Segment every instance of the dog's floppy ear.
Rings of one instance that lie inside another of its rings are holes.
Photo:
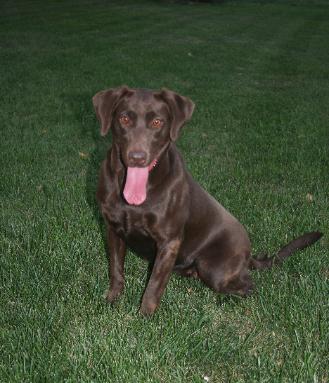
[[[93,105],[98,119],[101,125],[101,135],[104,136],[107,134],[111,126],[113,113],[119,101],[130,89],[126,86],[120,86],[122,87],[114,88],[110,89],[101,91],[94,95],[92,99]]]
[[[195,106],[193,102],[188,98],[180,95],[174,92],[167,89],[162,89],[161,94],[162,98],[165,100],[169,107],[171,112],[172,118],[170,134],[171,141],[176,141],[178,137],[180,130],[186,121],[188,121],[191,117]]]

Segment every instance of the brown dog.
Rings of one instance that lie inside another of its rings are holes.
[[[274,257],[261,260],[251,258],[251,248],[249,239],[245,229],[229,212],[195,182],[185,168],[183,161],[174,143],[178,137],[180,129],[192,116],[194,105],[191,100],[168,90],[156,92],[142,89],[132,89],[124,86],[99,92],[93,98],[94,107],[101,126],[101,135],[105,136],[111,127],[113,137],[112,146],[101,168],[97,197],[102,213],[107,224],[109,250],[110,254],[110,285],[107,300],[112,303],[122,292],[124,285],[124,260],[127,246],[155,263],[142,300],[140,311],[144,314],[152,314],[157,308],[172,271],[176,271],[183,275],[199,277],[204,283],[217,292],[237,294],[243,296],[248,295],[252,289],[252,283],[248,269],[270,267],[275,263],[279,263],[295,251],[311,244],[320,238],[322,234],[317,232],[305,234],[287,245]]]

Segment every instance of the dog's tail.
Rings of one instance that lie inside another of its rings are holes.
[[[320,232],[310,232],[303,235],[293,240],[279,250],[277,254],[271,257],[269,257],[266,255],[261,258],[255,259],[257,258],[250,258],[249,269],[265,269],[270,268],[275,265],[279,265],[287,258],[291,255],[298,250],[301,250],[311,245],[320,239],[324,234]]]

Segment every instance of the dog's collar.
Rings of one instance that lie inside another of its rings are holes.
[[[152,171],[157,164],[158,163],[158,159],[156,157],[149,166],[148,168],[149,172]]]

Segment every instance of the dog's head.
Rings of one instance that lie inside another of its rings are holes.
[[[126,188],[129,182],[137,184],[144,183],[148,176],[148,172],[160,158],[170,142],[176,140],[184,123],[191,118],[195,104],[189,99],[169,90],[155,91],[140,89],[132,89],[122,85],[122,87],[106,90],[97,93],[93,98],[94,107],[101,126],[101,135],[105,136],[111,128],[114,143],[119,146],[122,160],[127,169],[127,175]],[[138,204],[142,196],[136,198],[136,203],[130,201],[135,200],[125,196],[127,203]],[[133,190],[128,187],[128,191]]]

